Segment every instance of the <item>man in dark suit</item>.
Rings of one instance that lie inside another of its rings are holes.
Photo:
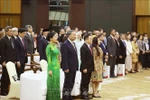
[[[94,62],[92,52],[92,50],[90,46],[92,42],[92,38],[91,34],[85,34],[84,37],[85,42],[81,48],[80,50],[81,52],[81,65],[80,70],[82,74],[81,84],[80,88],[81,92],[81,99],[85,99],[87,100],[92,98],[89,98],[88,93],[89,87],[88,89],[89,85],[89,84],[91,76],[92,71],[94,71]]]
[[[24,72],[25,64],[26,62],[27,64],[27,53],[26,48],[24,42],[24,37],[26,33],[26,30],[22,28],[21,27],[18,31],[18,36],[15,40],[15,47],[17,55],[17,63],[18,67],[16,68],[17,70],[18,77],[20,80],[20,75]]]
[[[59,35],[58,40],[59,42],[63,42],[62,41],[63,36],[65,33],[64,29],[60,29],[59,31]]]
[[[14,34],[12,32],[12,28],[11,26],[7,26],[5,29],[5,32],[6,36],[2,38],[1,42],[1,46],[0,48],[1,48],[2,64],[2,70],[3,74],[2,72],[1,85],[1,94],[3,95],[7,95],[9,90],[10,81],[6,67],[6,63],[9,61],[11,61],[15,63],[16,65],[16,54],[15,50],[14,43],[13,39],[10,37]]]
[[[114,36],[115,38],[115,33],[116,33],[115,29],[113,29],[110,31],[110,35],[107,40],[108,40],[107,43],[107,48],[109,55],[109,61],[108,62],[110,66],[110,77],[113,78],[115,77],[114,72],[114,70],[116,62],[116,52],[117,46]]]
[[[48,44],[48,41],[46,39],[48,32],[49,34],[49,29],[44,29],[42,34],[44,35],[42,37],[39,41],[39,45],[38,43],[40,57],[40,60],[45,59],[43,60],[47,60],[46,53],[45,51]]]
[[[39,52],[39,48],[38,45],[39,47],[39,42],[42,37],[43,29],[44,28],[40,28],[40,33],[38,34],[36,39],[37,43],[37,52]]]
[[[0,28],[0,49],[1,47],[1,39],[2,39],[4,35],[2,31],[2,28]],[[1,48],[0,51],[0,64],[2,64],[1,61]]]
[[[31,25],[26,25],[27,33],[24,38],[25,44],[27,51],[28,54],[33,54],[34,52],[34,40],[32,35],[33,31],[33,29]]]
[[[125,34],[120,34],[120,39],[118,39],[119,44],[117,52],[118,52],[117,56],[118,54],[117,59],[117,64],[125,64],[126,52],[126,45],[124,39],[125,41]]]
[[[103,63],[105,63],[105,59],[107,55],[108,57],[108,51],[104,43],[104,37],[102,33],[98,36],[98,37],[100,41],[100,48],[102,49],[104,57],[103,55]]]
[[[65,74],[65,77],[63,91],[63,100],[73,100],[71,96],[71,92],[74,85],[75,80],[76,72],[78,69],[78,62],[77,51],[75,45],[75,43],[73,42],[76,38],[76,34],[75,31],[70,30],[70,31],[67,32],[68,38],[62,45],[61,50],[62,55],[62,59],[61,66]]]

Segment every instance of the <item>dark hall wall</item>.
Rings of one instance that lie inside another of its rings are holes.
[[[22,2],[22,23],[21,27],[25,27],[25,25],[32,25],[34,30],[36,30],[36,4],[37,0],[30,0],[30,1],[26,3],[27,2]]]
[[[40,28],[48,28],[49,22],[49,5],[48,0],[28,0],[28,2],[22,2],[22,25],[20,26],[24,27],[29,24],[33,26],[34,32],[38,33],[40,32]]]
[[[133,0],[86,0],[86,12],[85,23],[85,27],[87,30],[91,30],[95,29],[102,28],[106,31],[107,31],[108,33],[111,28],[115,28],[117,31],[121,32],[132,31],[132,18],[133,12],[132,14],[133,8]]]

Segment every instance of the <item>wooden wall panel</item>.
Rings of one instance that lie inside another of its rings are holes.
[[[3,14],[21,14],[21,0],[0,0],[0,13]]]
[[[71,28],[78,27],[80,29],[85,29],[85,4],[85,0],[83,0],[84,2],[77,2],[79,3],[74,2],[70,2],[69,17],[69,26],[71,26]]]
[[[150,15],[150,0],[136,0],[135,3],[136,11],[135,9],[135,14],[138,15]]]
[[[8,13],[12,13],[19,14],[21,13],[21,0],[10,0],[9,3],[10,3],[9,6],[10,6],[9,9],[10,9]]]
[[[4,0],[0,0],[0,13],[4,13],[6,8],[4,2],[5,4]]]
[[[149,37],[150,35],[150,17],[138,17],[137,20],[137,32],[144,34],[142,33],[148,33]]]

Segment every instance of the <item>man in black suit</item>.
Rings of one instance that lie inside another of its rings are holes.
[[[65,34],[65,30],[64,29],[60,29],[59,31],[59,35],[58,40],[60,42],[62,42],[63,35]]]
[[[46,39],[48,32],[49,34],[49,29],[44,29],[42,34],[44,35],[42,37],[39,41],[39,45],[38,43],[40,57],[40,60],[45,59],[43,60],[47,60],[46,53],[45,51],[48,44],[48,41]]]
[[[80,70],[82,74],[81,84],[80,88],[81,92],[81,99],[87,99],[85,100],[92,99],[88,97],[89,84],[91,76],[92,71],[94,71],[94,62],[92,52],[92,48],[90,46],[92,42],[92,38],[91,34],[88,34],[88,33],[84,35],[84,38],[85,42],[81,48],[80,50],[81,52],[81,65]]]
[[[15,47],[17,55],[17,66],[19,66],[15,69],[17,69],[18,78],[20,79],[20,75],[24,72],[25,64],[26,62],[27,64],[27,52],[24,42],[24,37],[26,33],[26,30],[22,28],[21,27],[18,31],[18,36],[15,40]]]
[[[40,28],[40,33],[38,35],[36,39],[37,43],[37,52],[39,52],[39,48],[38,45],[39,47],[39,42],[42,37],[43,29],[44,28]]]
[[[116,62],[116,55],[117,45],[115,39],[115,33],[116,33],[115,29],[113,29],[110,31],[110,35],[107,40],[108,40],[107,43],[107,48],[109,55],[109,59],[108,63],[110,66],[110,77],[113,78],[115,77],[114,72],[114,70]]]
[[[1,94],[3,95],[7,95],[9,90],[10,81],[6,67],[6,63],[9,61],[11,61],[15,63],[16,65],[16,54],[14,44],[14,42],[11,36],[13,35],[12,28],[11,26],[7,26],[5,29],[5,32],[6,36],[2,38],[1,43],[1,48],[2,64],[2,70],[3,74],[2,72],[1,85]]]
[[[76,39],[76,35],[75,31],[74,31],[71,30],[67,32],[68,38],[62,45],[61,50],[62,55],[62,59],[61,66],[65,74],[65,77],[63,91],[63,100],[73,100],[71,96],[71,92],[74,85],[75,80],[76,72],[78,69],[78,63],[77,50],[74,42],[72,42]]]
[[[126,45],[124,39],[125,41],[125,34],[120,34],[120,39],[118,39],[119,45],[118,50],[117,51],[118,53],[117,56],[118,54],[117,59],[117,64],[125,64],[126,52]]]
[[[103,63],[107,62],[104,60],[108,60],[105,58],[109,58],[106,56],[108,56],[108,52],[107,48],[104,43],[104,37],[102,33],[98,36],[98,37],[100,41],[100,48],[102,49],[103,53]]]
[[[0,28],[0,49],[1,47],[1,39],[2,39],[4,35],[2,31],[2,28]],[[1,48],[0,50],[0,65],[1,63]]]

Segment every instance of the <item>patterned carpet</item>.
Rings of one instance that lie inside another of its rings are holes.
[[[102,98],[99,99],[93,98],[93,100],[150,100],[150,69],[148,70],[144,70],[144,72],[132,74],[131,73],[125,76],[126,77],[121,77],[110,79],[104,79],[104,82],[102,84],[102,90],[100,91]],[[0,96],[0,100],[6,100],[5,97]],[[20,100],[18,99],[6,99],[9,100]],[[79,99],[74,99],[77,100],[81,100]]]

